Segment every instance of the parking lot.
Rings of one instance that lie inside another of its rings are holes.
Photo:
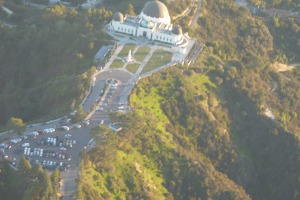
[[[129,93],[129,84],[133,89],[134,85],[131,81],[131,75],[126,72],[119,70],[114,70],[110,71],[104,71],[96,76],[95,85],[90,96],[86,99],[83,110],[87,111],[95,104],[97,105],[96,110],[92,111],[90,118],[90,124],[86,123],[68,124],[68,118],[64,118],[27,126],[25,134],[19,137],[15,137],[3,143],[6,146],[0,147],[4,156],[11,160],[12,164],[17,165],[22,155],[25,155],[28,160],[33,164],[40,163],[44,169],[51,171],[57,168],[62,171],[62,180],[63,184],[61,189],[64,199],[72,199],[76,186],[76,179],[78,176],[78,168],[80,160],[80,152],[84,150],[88,150],[92,148],[95,143],[91,137],[90,132],[91,128],[98,125],[110,125],[109,113],[118,111],[124,113],[130,111],[127,100]],[[113,84],[110,85],[107,91],[104,91],[104,85],[110,80],[114,80]]]
[[[79,161],[79,152],[85,149],[91,139],[90,134],[90,129],[92,128],[92,124],[83,126],[73,126],[69,131],[58,129],[53,128],[55,131],[46,132],[42,130],[37,131],[30,135],[21,137],[8,142],[9,148],[5,149],[5,153],[7,157],[11,160],[14,165],[17,165],[17,163],[23,154],[33,164],[40,163],[44,169],[53,170],[57,168],[63,171],[67,171],[70,167],[78,165]]]

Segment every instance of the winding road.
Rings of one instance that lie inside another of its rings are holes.
[[[193,28],[196,24],[200,14],[201,6],[201,2],[203,1],[199,0],[198,1],[197,9],[194,15],[192,20],[191,21],[189,25]]]

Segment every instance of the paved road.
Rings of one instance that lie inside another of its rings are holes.
[[[107,70],[103,71],[96,76],[96,82],[93,90],[93,94],[87,100],[85,105],[88,108],[94,104],[99,98],[99,95],[104,86],[106,80],[110,79],[114,79],[118,80],[118,88],[109,91],[107,97],[103,101],[107,106],[101,106],[104,110],[95,111],[91,117],[92,126],[90,126],[84,129],[80,129],[72,131],[72,135],[79,131],[82,137],[81,140],[85,142],[77,149],[82,150],[87,143],[91,140],[90,131],[91,128],[99,124],[103,120],[105,125],[109,125],[109,111],[117,111],[120,104],[120,99],[124,98],[122,92],[126,87],[127,83],[132,77],[130,73],[120,70]],[[78,159],[74,159],[72,164],[67,172],[62,174],[63,185],[62,188],[63,200],[69,200],[73,199],[74,194],[76,190],[77,185],[76,180],[78,178],[79,174],[78,166],[80,157],[79,154],[79,150],[72,155]],[[128,98],[128,96],[125,97]]]
[[[109,79],[114,79],[118,81],[118,87],[115,89],[107,91],[101,100],[103,110],[93,111],[90,118],[92,125],[78,129],[73,129],[68,132],[59,132],[44,134],[35,139],[28,139],[30,146],[35,147],[36,145],[36,141],[41,137],[52,137],[56,136],[63,137],[66,133],[70,133],[72,136],[78,143],[69,150],[73,159],[68,162],[70,168],[66,172],[62,172],[62,180],[63,184],[61,189],[63,196],[63,200],[70,200],[74,198],[74,194],[76,191],[77,179],[79,175],[78,165],[80,161],[80,157],[79,154],[89,142],[91,138],[90,132],[91,128],[99,124],[103,120],[105,125],[109,125],[109,111],[129,111],[128,102],[128,97],[137,82],[142,75],[140,73],[146,62],[151,56],[155,49],[166,49],[166,47],[162,47],[151,45],[151,50],[135,74],[129,72],[125,69],[126,63],[122,69],[110,69],[111,64],[123,47],[128,41],[122,41],[122,42],[115,52],[111,59],[106,64],[102,71],[97,72],[95,82],[91,89],[91,92],[83,103],[83,107],[84,111],[89,111],[94,104],[99,101],[101,90],[104,90],[105,83]],[[32,125],[27,128],[26,132],[30,132],[47,128],[60,126],[60,122],[64,119],[51,120],[53,121]],[[20,147],[22,143],[27,142],[25,141],[13,148],[6,153],[12,158],[16,158],[17,162],[21,155],[18,156],[13,153],[13,150]],[[170,65],[166,65],[145,74],[149,75]],[[175,52],[173,58],[177,59],[179,57],[184,55],[176,54],[177,50],[167,49]],[[146,45],[140,41],[136,41],[138,45]],[[174,59],[171,63],[176,63]],[[52,148],[58,148],[57,146]]]
[[[190,24],[191,27],[194,27],[196,24],[199,17],[200,12],[201,8],[201,0],[198,0],[197,10],[196,11]]]

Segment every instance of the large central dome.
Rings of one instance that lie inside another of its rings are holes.
[[[170,16],[167,8],[162,2],[158,1],[151,1],[146,3],[142,11],[143,11],[143,13],[151,17],[158,18],[162,18]]]
[[[166,5],[159,1],[151,1],[146,3],[142,11],[141,12],[140,17],[144,19],[144,20],[151,21],[157,23],[161,23],[170,24],[171,20],[170,19],[169,13],[167,8]]]

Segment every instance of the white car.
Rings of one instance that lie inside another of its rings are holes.
[[[11,139],[10,142],[16,144],[17,142],[17,140],[13,139]]]
[[[22,147],[29,147],[31,145],[28,143],[24,143],[23,142]]]
[[[105,109],[103,107],[99,107],[98,106],[97,111],[103,111]]]
[[[67,126],[62,126],[63,129],[67,131],[69,131],[71,129]]]
[[[81,125],[80,124],[76,124],[75,127],[77,128],[81,128]]]
[[[32,132],[28,135],[35,136],[39,135],[39,133],[35,131],[33,132]]]
[[[21,140],[23,139],[19,138],[14,139],[18,142],[16,143],[23,141]]]
[[[24,155],[27,155],[27,152],[28,148],[26,146],[24,149]]]
[[[30,155],[31,149],[29,148],[27,148],[27,154],[25,155]]]
[[[100,124],[102,124],[100,125],[104,124],[104,120],[101,120]]]

